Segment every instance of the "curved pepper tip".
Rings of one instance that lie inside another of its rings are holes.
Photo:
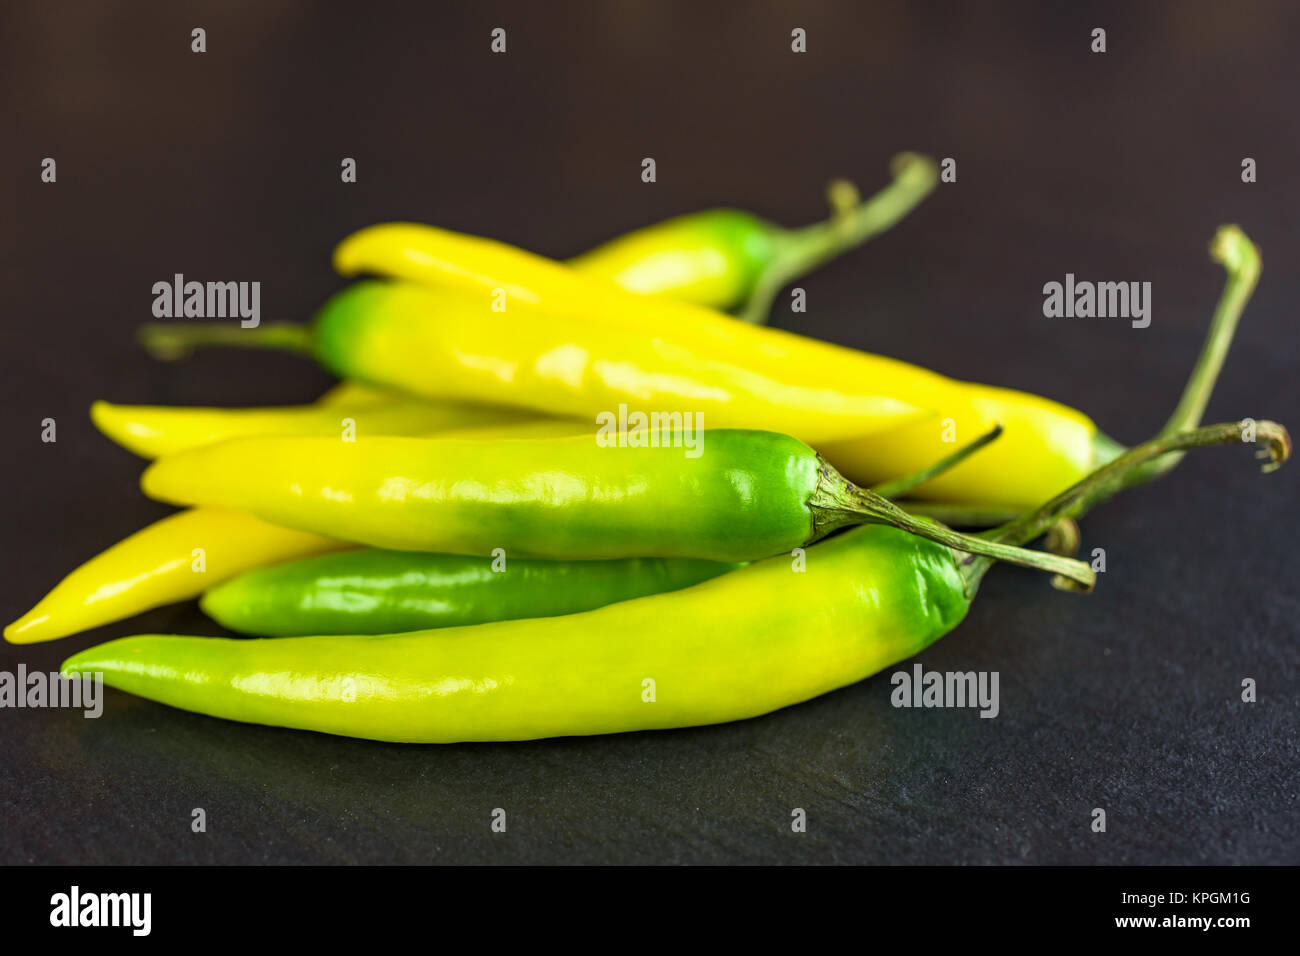
[[[80,675],[84,673],[91,673],[93,669],[83,667],[82,663],[79,659],[84,657],[85,651],[67,659],[61,664],[59,670],[60,676],[65,678]]]
[[[349,277],[371,269],[376,265],[374,253],[377,247],[389,248],[396,246],[405,250],[407,245],[405,238],[408,230],[423,231],[435,229],[433,227],[407,222],[387,222],[369,225],[352,233],[339,242],[332,253],[332,265],[339,275]]]
[[[111,654],[105,653],[105,649],[120,643],[115,640],[87,648],[65,659],[60,666],[60,675],[66,677],[99,673],[107,676],[116,670],[115,657]]]
[[[3,632],[4,639],[8,642],[14,644],[30,644],[52,639],[59,635],[41,635],[39,626],[49,621],[49,614],[37,613],[39,606],[6,626]]]
[[[218,623],[226,627],[225,621],[234,609],[228,596],[231,592],[230,586],[234,581],[226,581],[218,584],[204,592],[198,599],[199,606],[203,613]]]
[[[95,400],[89,408],[89,417],[96,428],[104,435],[116,443],[122,444],[122,431],[118,407],[104,400]]]
[[[155,461],[145,468],[139,479],[139,487],[145,496],[154,500],[172,503],[177,503],[167,495],[169,474],[172,470],[172,461],[165,459],[160,461]],[[186,453],[181,451],[176,457],[183,457]]]

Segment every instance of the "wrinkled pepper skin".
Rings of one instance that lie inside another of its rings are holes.
[[[604,447],[591,435],[542,440],[494,442],[454,439],[371,438],[350,443],[333,439],[254,437],[205,446],[154,462],[141,477],[144,493],[162,501],[246,511],[273,523],[381,548],[487,556],[502,547],[509,557],[583,560],[634,557],[698,558],[725,562],[754,560],[808,543],[814,531],[810,500],[819,486],[821,467],[816,452],[791,437],[770,432],[718,430],[704,433],[699,457],[689,457],[685,447]]]
[[[322,636],[256,640],[147,636],[124,638],[83,651],[63,664],[65,675],[101,673],[109,686],[187,710],[234,720],[387,741],[429,743],[524,740],[706,725],[758,716],[852,684],[921,650],[960,623],[969,605],[953,555],[947,549],[893,529],[869,525],[810,548],[804,573],[794,572],[789,556],[778,556],[679,591],[627,601],[584,613],[387,636]]]
[[[271,637],[354,634],[382,634],[578,613],[621,601],[681,589],[738,568],[740,564],[681,559],[636,558],[607,561],[536,561],[364,549],[300,560],[246,573],[207,592],[200,601],[203,610],[224,627],[241,633]]]
[[[749,299],[762,273],[777,252],[781,230],[758,217],[740,210],[718,209],[678,217],[623,235],[568,261],[569,266],[588,275],[609,279],[628,291],[641,295],[661,296],[722,311],[734,310]]]
[[[4,629],[4,637],[12,643],[23,644],[52,640],[171,603],[195,597],[205,589],[249,569],[350,547],[338,541],[269,524],[248,514],[212,509],[195,509],[166,517],[125,539],[74,570],[27,613]]]

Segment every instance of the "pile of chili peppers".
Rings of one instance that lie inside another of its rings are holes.
[[[562,264],[501,243],[415,224],[377,224],[344,239],[333,256],[339,274],[362,277],[325,303],[312,326],[146,325],[141,340],[157,356],[176,359],[205,344],[278,348],[314,358],[343,382],[313,405],[275,408],[169,408],[94,404],[91,417],[105,435],[149,460],[140,485],[147,496],[184,508],[91,558],[4,632],[16,644],[51,640],[195,596],[215,622],[258,639],[140,635],[79,652],[62,665],[65,676],[101,673],[109,685],[187,710],[238,720],[383,740],[417,742],[496,741],[701,725],[763,714],[858,681],[923,649],[962,621],[985,573],[998,561],[1049,571],[1060,587],[1089,591],[1094,570],[1074,557],[1080,515],[1123,489],[1164,475],[1191,447],[1255,441],[1270,471],[1290,454],[1286,429],[1264,419],[1201,427],[1201,417],[1260,268],[1258,252],[1237,226],[1220,228],[1210,250],[1228,276],[1201,355],[1165,428],[1130,450],[1103,435],[1086,415],[1038,396],[959,381],[907,364],[766,327],[763,321],[776,294],[793,280],[894,225],[936,186],[936,165],[924,156],[900,155],[889,187],[864,203],[846,183],[835,184],[829,221],[790,231],[743,212],[715,209],[646,227]]]

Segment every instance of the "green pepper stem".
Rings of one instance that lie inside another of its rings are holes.
[[[882,524],[892,526],[964,553],[958,561],[965,563],[968,555],[1015,564],[1049,572],[1072,581],[1085,591],[1095,583],[1095,574],[1087,563],[1068,557],[1025,548],[987,537],[962,534],[932,519],[909,513],[875,492],[852,484],[825,461],[819,459],[820,474],[816,489],[809,503],[813,518],[813,541],[841,527],[866,524]]]
[[[1226,225],[1219,228],[1210,245],[1210,258],[1224,266],[1227,276],[1202,348],[1177,405],[1157,437],[1177,435],[1199,425],[1225,360],[1241,316],[1258,282],[1261,270],[1259,251],[1237,225]],[[1001,506],[972,503],[937,502],[916,500],[899,503],[912,513],[929,516],[948,524],[965,527],[989,527],[1013,521],[1020,514]],[[1132,478],[1132,483],[1153,480],[1175,467],[1182,457],[1182,452],[1172,452],[1146,462]],[[1099,432],[1094,439],[1094,462],[1098,467],[1112,462],[1128,450]]]
[[[913,488],[918,486],[959,464],[971,455],[999,438],[1003,431],[1002,426],[998,424],[987,433],[923,470],[907,476],[874,486],[871,490],[882,497],[890,499],[897,499]]]
[[[786,284],[894,226],[922,201],[938,184],[938,167],[932,159],[915,153],[901,153],[891,161],[892,183],[867,201],[859,203],[856,189],[846,181],[838,180],[829,185],[828,196],[833,212],[829,219],[803,228],[781,232],[776,236],[777,252],[757,280],[753,293],[737,316],[745,321],[760,324],[766,321],[774,298]]]
[[[1156,437],[1166,437],[1183,433],[1199,425],[1227,355],[1240,318],[1258,282],[1261,270],[1261,259],[1257,248],[1237,225],[1226,225],[1219,228],[1210,246],[1211,258],[1225,267],[1227,277],[1204,344],[1175,409]],[[1151,480],[1173,469],[1182,458],[1182,453],[1174,453],[1145,463],[1141,480]]]
[[[313,334],[308,326],[287,322],[272,322],[250,328],[224,323],[209,323],[190,325],[167,323],[146,323],[137,330],[137,340],[154,358],[170,361],[187,357],[197,348],[207,346],[265,349],[286,351],[310,357],[315,355]]]
[[[1044,547],[1053,553],[1071,556],[1077,554],[1081,543],[1081,532],[1076,520],[1062,516],[1046,532]]]
[[[893,500],[911,514],[929,517],[948,525],[969,528],[989,528],[1011,521],[1023,514],[1021,510],[998,504],[965,503],[916,499]]]
[[[1283,426],[1267,420],[1257,421],[1248,420],[1207,426],[1171,435],[1160,435],[1129,450],[1037,509],[985,534],[989,540],[1012,545],[1024,545],[1045,533],[1066,519],[1077,519],[1093,507],[1134,486],[1145,483],[1164,471],[1152,471],[1150,465],[1173,452],[1182,453],[1195,448],[1253,441],[1266,446],[1257,456],[1269,459],[1261,468],[1266,473],[1277,469],[1290,455],[1292,440]],[[973,551],[971,557],[962,560],[962,572],[967,582],[968,593],[972,594],[993,562],[986,556]]]

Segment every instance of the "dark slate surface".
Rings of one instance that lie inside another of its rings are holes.
[[[1239,220],[1264,249],[1266,268],[1208,418],[1270,417],[1296,425],[1298,127],[1293,5],[1117,4],[1082,10],[941,5],[620,4],[470,5],[413,23],[382,2],[338,16],[269,1],[255,4],[6,5],[0,37],[10,198],[4,222],[3,535],[0,613],[14,618],[75,564],[166,512],[134,491],[141,463],[95,434],[84,412],[91,401],[257,404],[311,399],[328,380],[288,357],[211,353],[174,368],[152,363],[132,346],[132,327],[149,317],[151,283],[172,274],[262,280],[265,315],[303,316],[339,285],[327,266],[332,243],[355,227],[392,217],[430,220],[563,256],[652,219],[726,202],[793,224],[820,218],[823,182],[846,174],[873,191],[892,151],[909,147],[959,159],[959,175],[892,235],[806,280],[811,311],[778,323],[978,380],[1035,390],[1089,411],[1113,436],[1131,443],[1153,432],[1173,405],[1222,282],[1204,251],[1217,223]],[[0,710],[0,862],[490,862],[1297,863],[1297,467],[1262,478],[1244,449],[1199,452],[1165,483],[1130,494],[1088,519],[1084,543],[1107,548],[1110,568],[1093,597],[1067,597],[1027,571],[994,572],[965,624],[920,658],[929,669],[999,671],[1002,715],[891,708],[887,674],[784,712],[728,727],[496,746],[394,746],[224,723],[111,692],[100,721],[65,711]],[[1153,282],[1154,323],[1140,332],[1116,321],[1043,319],[1040,287],[1065,275]],[[69,652],[137,631],[218,633],[191,603],[49,645],[0,648],[0,669],[54,668]],[[508,55],[487,54],[491,27],[508,28]],[[359,159],[360,183],[338,183],[340,157]],[[58,185],[37,182],[41,157],[58,159]],[[1107,28],[1110,53],[1087,52],[1092,27]],[[808,54],[788,52],[791,27],[808,29]],[[207,28],[209,53],[189,53],[191,27]],[[641,157],[658,159],[658,184],[638,181]],[[39,443],[39,420],[57,418],[58,444]],[[1258,160],[1259,183],[1238,181],[1242,156]],[[493,807],[509,810],[508,834],[488,832]],[[792,807],[808,810],[808,833],[790,833]],[[190,833],[191,808],[207,809],[208,833]],[[1108,810],[1108,833],[1090,833],[1090,810]],[[1239,682],[1257,678],[1259,702],[1241,703]]]

